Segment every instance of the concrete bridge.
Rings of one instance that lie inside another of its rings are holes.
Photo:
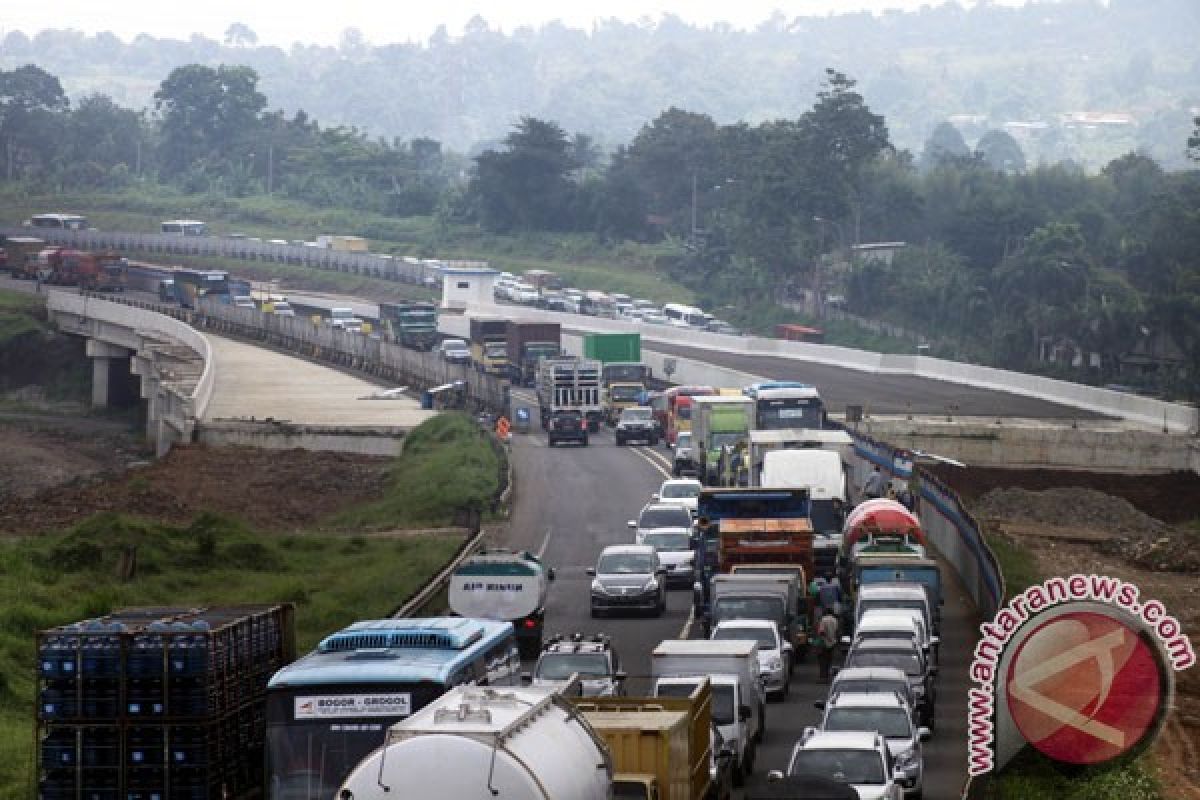
[[[236,444],[285,449],[296,447],[387,455],[398,454],[405,433],[434,412],[420,410],[412,397],[395,394],[378,400],[380,384],[304,359],[198,330],[192,325],[215,322],[196,312],[133,300],[100,297],[73,291],[50,290],[46,295],[49,314],[62,332],[87,337],[86,352],[93,362],[92,406],[108,407],[116,385],[130,374],[139,377],[140,397],[146,401],[146,434],[160,457],[176,443]]]

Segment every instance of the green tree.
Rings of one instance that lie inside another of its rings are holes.
[[[1006,132],[997,130],[992,130],[985,133],[976,144],[976,154],[994,170],[1008,174],[1014,174],[1024,172],[1026,167],[1026,159],[1020,146],[1012,136]]]
[[[53,122],[54,116],[68,109],[69,101],[57,78],[31,63],[11,71],[0,71],[0,136],[4,140],[6,177],[11,180],[19,170],[42,170],[52,162],[58,137],[58,128]]]
[[[162,161],[167,176],[179,176],[189,169],[214,170],[228,172],[243,169],[266,99],[257,89],[258,74],[250,67],[222,65],[214,68],[196,64],[174,68],[154,95],[156,109],[161,113]]]
[[[107,189],[118,188],[137,172],[142,156],[143,142],[148,141],[141,114],[118,106],[107,95],[93,94],[82,98],[75,109],[64,117],[62,158],[58,159],[63,180],[67,185]]]
[[[934,129],[926,140],[922,151],[920,163],[923,169],[930,169],[946,162],[970,158],[971,152],[962,135],[956,127],[948,121],[942,121]]]
[[[573,206],[572,189],[569,174],[577,168],[567,135],[557,124],[530,117],[523,117],[504,141],[505,150],[489,150],[476,157],[469,189],[475,197],[480,221],[491,230],[561,230],[569,228],[572,222],[567,211]]]

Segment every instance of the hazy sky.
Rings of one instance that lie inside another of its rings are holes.
[[[187,39],[194,32],[221,41],[230,23],[243,22],[257,34],[260,44],[289,45],[295,41],[336,45],[344,28],[357,27],[371,44],[425,40],[442,23],[455,36],[476,13],[506,32],[523,25],[536,25],[557,18],[574,27],[588,28],[594,19],[615,17],[630,21],[671,12],[696,25],[725,21],[739,28],[752,28],[778,8],[787,16],[822,15],[838,11],[899,9],[915,10],[925,5],[940,5],[946,0],[741,0],[717,3],[710,0],[608,0],[604,3],[585,3],[557,0],[330,0],[205,0],[174,3],[161,0],[54,0],[50,6],[11,0],[0,14],[0,31],[20,30],[31,35],[44,28],[72,28],[89,34],[108,30],[127,41],[142,32],[161,38]],[[1022,5],[1024,0],[998,0],[1005,5]],[[975,0],[958,0],[962,6],[973,5]]]

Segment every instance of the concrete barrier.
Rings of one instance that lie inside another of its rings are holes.
[[[1113,417],[1173,433],[1200,433],[1200,408],[1044,377],[916,355],[887,355],[837,346],[812,344],[754,337],[738,337],[666,326],[605,319],[512,306],[482,305],[468,309],[468,314],[511,316],[533,320],[555,321],[571,329],[601,332],[641,332],[645,348],[659,342],[727,353],[778,357],[823,364],[878,374],[906,375],[966,385],[1040,399]]]

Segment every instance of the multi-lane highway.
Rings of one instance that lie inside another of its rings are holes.
[[[584,572],[605,545],[631,542],[634,534],[627,526],[669,472],[667,452],[663,447],[617,447],[609,430],[592,436],[589,447],[566,445],[548,449],[544,435],[536,427],[529,435],[514,434],[512,452],[516,477],[509,541],[502,543],[540,553],[558,574],[550,590],[546,620],[547,633],[604,631],[612,636],[630,678],[626,690],[634,695],[649,689],[650,652],[660,640],[682,636],[689,622],[691,592],[679,588],[669,593],[667,613],[661,618],[640,617],[591,619],[589,604],[589,579]],[[958,798],[966,775],[965,739],[967,670],[978,622],[969,600],[947,565],[947,604],[944,608],[936,733],[926,747],[925,798]],[[811,656],[795,670],[788,701],[768,704],[767,730],[750,785],[763,780],[768,769],[784,769],[791,749],[805,726],[817,724],[820,715],[812,703],[825,698],[826,687],[818,683],[816,666]]]

